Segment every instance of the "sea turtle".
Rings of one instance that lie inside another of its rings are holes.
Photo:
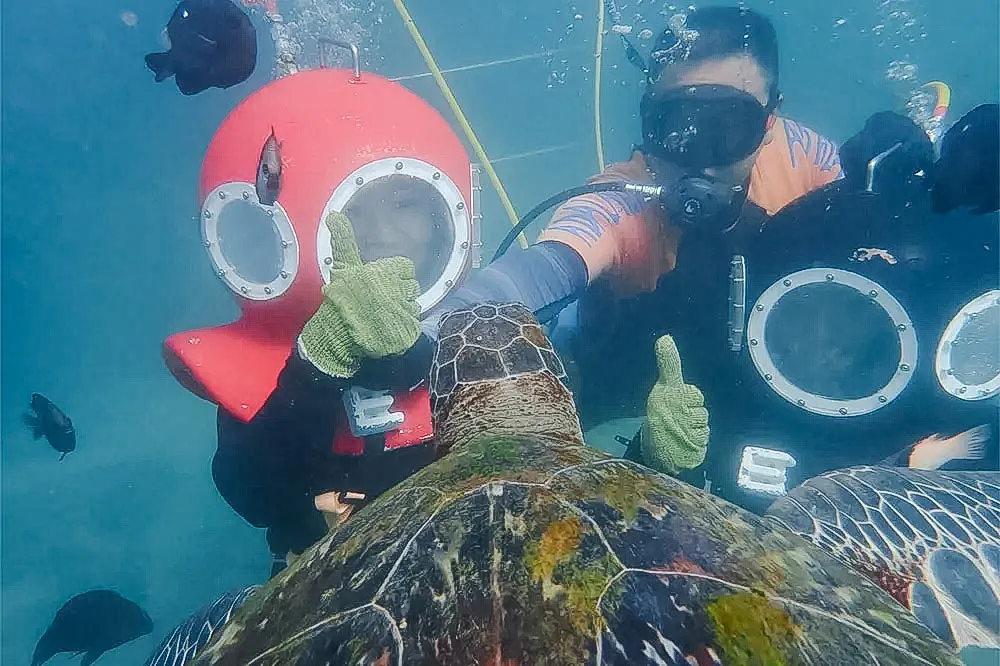
[[[585,446],[571,395],[562,382],[563,368],[533,316],[522,305],[487,305],[453,312],[443,319],[430,380],[440,458],[382,495],[311,548],[246,602],[196,659],[197,664],[249,665],[404,664],[660,664],[684,666],[691,664],[959,664],[956,654],[872,582],[793,533],[687,484]]]
[[[933,471],[875,466],[835,470],[809,480],[770,506],[767,515],[867,575],[911,611],[940,638],[958,648],[970,645],[1000,648],[1000,471],[965,472]]]

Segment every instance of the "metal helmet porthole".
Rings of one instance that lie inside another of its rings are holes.
[[[787,275],[777,280],[764,291],[750,310],[746,332],[749,353],[757,371],[771,389],[788,402],[808,412],[839,418],[868,414],[892,403],[908,385],[916,368],[918,352],[916,336],[907,312],[885,287],[859,274],[834,268],[810,268]]]
[[[947,325],[938,342],[935,357],[935,373],[939,383],[949,394],[966,401],[976,401],[991,398],[1000,392],[1000,290],[990,290],[974,299],[961,308]]]
[[[458,186],[445,172],[420,159],[392,157],[374,161],[359,168],[347,176],[336,188],[324,207],[317,231],[317,259],[321,275],[328,282],[332,257],[329,231],[324,221],[331,212],[345,212],[351,219],[362,255],[366,254],[363,220],[359,219],[358,203],[373,192],[372,188],[385,184],[388,191],[396,192],[397,186],[393,183],[403,183],[428,205],[432,220],[428,230],[428,248],[422,260],[414,262],[421,291],[417,301],[423,314],[436,305],[460,282],[474,255],[474,242],[479,238],[474,226],[475,211],[471,212]],[[407,244],[406,256],[413,258],[416,243]]]
[[[285,292],[294,281],[298,268],[298,243],[291,223],[286,212],[278,201],[272,206],[262,205],[257,197],[254,185],[246,182],[229,182],[218,186],[206,196],[201,212],[201,227],[203,243],[209,255],[216,273],[232,292],[244,298],[260,301],[276,298]]]

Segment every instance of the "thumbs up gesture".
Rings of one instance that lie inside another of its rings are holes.
[[[300,350],[311,363],[326,374],[347,379],[356,373],[363,359],[401,354],[410,348],[419,337],[418,318],[420,308],[416,301],[420,288],[414,277],[414,264],[406,257],[382,258],[367,264],[362,261],[350,221],[341,213],[330,213],[325,222],[331,234],[332,263],[329,282],[323,288],[323,300],[318,310],[303,328],[299,340]]]
[[[707,412],[704,406],[704,397],[698,388],[683,381],[680,358],[675,344],[671,336],[663,336],[656,341],[655,349],[659,370],[659,378],[649,394],[641,442],[642,457],[645,464],[658,471],[669,474],[677,474],[682,470],[695,468],[703,462],[706,452],[709,433]]]

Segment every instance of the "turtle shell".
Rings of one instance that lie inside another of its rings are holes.
[[[453,312],[441,323],[438,342],[431,369],[431,400],[435,408],[459,387],[489,381],[493,381],[548,370],[560,379],[565,377],[564,367],[536,320],[523,306],[511,304],[506,305],[482,304],[473,309]]]
[[[250,665],[405,664],[673,665],[708,664],[960,664],[955,654],[876,585],[799,536],[687,484],[581,445],[578,437],[498,432],[499,426],[483,420],[481,434],[454,446],[449,453],[382,495],[310,549],[246,603],[198,657],[198,664]],[[461,330],[466,337],[481,319],[444,320],[442,341]],[[482,413],[453,413],[449,418],[482,420]],[[521,387],[527,376],[500,380]],[[483,333],[483,340],[495,344],[503,339]]]

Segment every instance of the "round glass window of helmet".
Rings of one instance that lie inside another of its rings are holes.
[[[435,187],[421,178],[402,174],[394,174],[374,179],[365,184],[347,201],[343,211],[351,221],[359,251],[363,260],[368,263],[384,257],[405,256],[413,260],[416,278],[423,293],[440,278],[449,261],[454,242],[454,225],[446,201]]]
[[[836,269],[816,268],[791,274],[771,285],[756,302],[749,316],[747,335],[751,357],[759,373],[771,388],[788,401],[807,411],[836,417],[855,416],[880,409],[899,396],[912,376],[917,354],[916,339],[909,319],[902,307],[882,286],[860,275]]]
[[[273,221],[273,215],[269,215],[265,209],[248,201],[237,200],[222,209],[218,215],[217,229],[219,248],[226,262],[237,275],[250,282],[261,284],[268,283],[277,278],[282,266],[281,237]]]
[[[277,202],[272,206],[259,205],[253,186],[247,183],[231,182],[219,186],[206,197],[201,216],[203,239],[217,274],[229,288],[241,296],[254,300],[266,300],[282,294],[291,284],[297,269],[298,251],[295,235],[284,209]]]
[[[1000,393],[1000,290],[992,290],[981,295],[961,308],[948,324],[938,343],[935,359],[935,370],[939,383],[949,393],[964,400],[984,400]]]

